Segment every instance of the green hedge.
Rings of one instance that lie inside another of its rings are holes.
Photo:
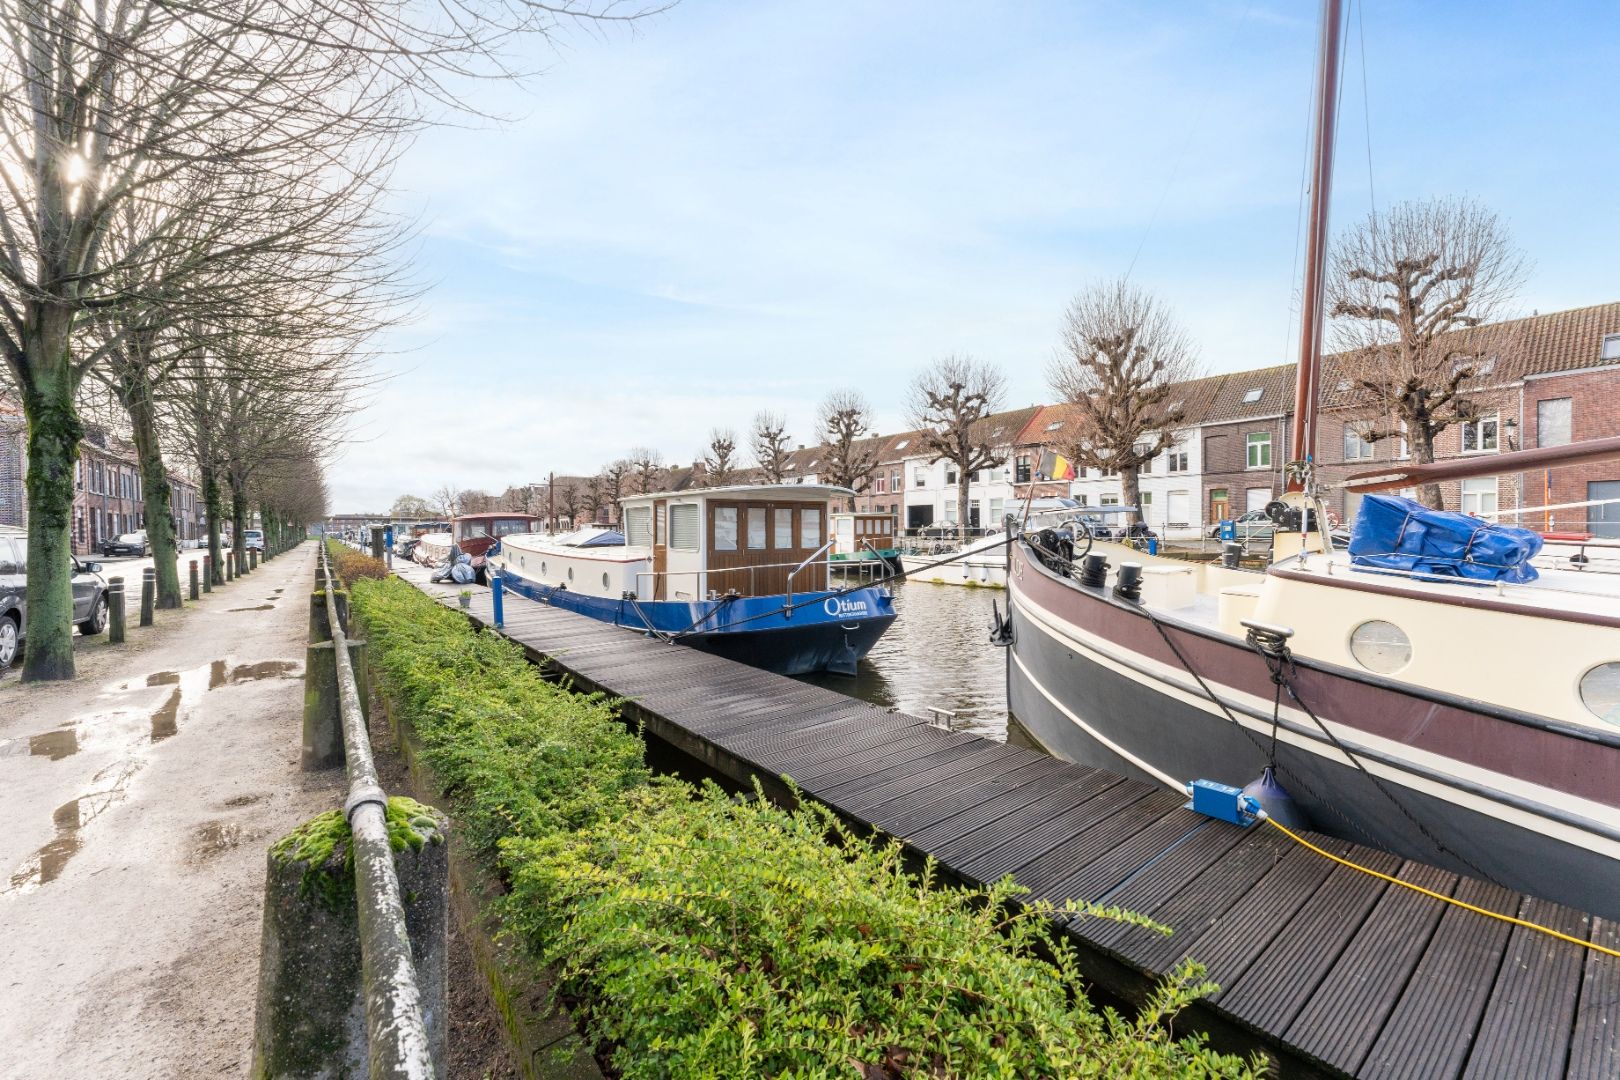
[[[501,917],[536,960],[560,973],[559,990],[614,1072],[625,1077],[900,1077],[1249,1076],[1252,1066],[1166,1034],[1166,1019],[1209,988],[1193,967],[1177,973],[1140,1017],[1126,1018],[1088,1005],[1072,952],[1049,934],[1051,908],[1014,902],[1021,891],[1008,880],[984,892],[949,887],[907,871],[898,845],[853,836],[828,812],[812,803],[791,811],[650,773],[641,740],[616,717],[610,702],[546,682],[513,643],[482,632],[402,581],[356,581],[351,596],[383,688],[405,712],[449,798],[461,832],[510,886]]]

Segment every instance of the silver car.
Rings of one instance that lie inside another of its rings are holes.
[[[15,660],[23,643],[26,607],[27,539],[23,531],[0,531],[0,672],[6,671]],[[105,631],[107,619],[107,586],[98,563],[82,561],[72,558],[73,619],[85,636],[97,635]]]

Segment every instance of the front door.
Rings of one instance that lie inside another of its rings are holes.
[[[1605,505],[1587,507],[1588,531],[1595,537],[1620,539],[1620,502],[1610,502]],[[1594,481],[1587,484],[1587,501],[1620,500],[1620,481]]]
[[[663,600],[667,598],[666,581],[668,552],[667,545],[668,513],[666,500],[656,500],[654,506],[653,539],[652,543],[654,583],[653,600]]]
[[[1210,499],[1211,521],[1216,523],[1231,518],[1228,489],[1212,489]]]

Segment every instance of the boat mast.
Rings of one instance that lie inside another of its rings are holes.
[[[1324,314],[1323,309],[1324,276],[1335,135],[1340,51],[1341,0],[1323,0],[1320,31],[1308,227],[1295,401],[1290,446],[1292,458],[1286,476],[1286,491],[1309,492],[1314,489],[1313,473]]]

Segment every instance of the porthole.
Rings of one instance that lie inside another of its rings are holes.
[[[1410,640],[1404,631],[1392,623],[1380,620],[1370,620],[1359,625],[1350,636],[1350,653],[1363,668],[1378,674],[1392,674],[1404,668],[1411,661],[1412,649]]]
[[[569,581],[574,581],[574,570],[571,566],[567,573],[567,577]]]
[[[1620,726],[1620,662],[1608,662],[1591,668],[1581,679],[1579,686],[1582,703],[1596,718],[1609,724]]]
[[[547,569],[547,565],[545,561],[542,561],[540,569],[541,574],[545,576]]]
[[[604,572],[602,576],[602,586],[605,592],[610,586],[610,578],[608,573]]]

